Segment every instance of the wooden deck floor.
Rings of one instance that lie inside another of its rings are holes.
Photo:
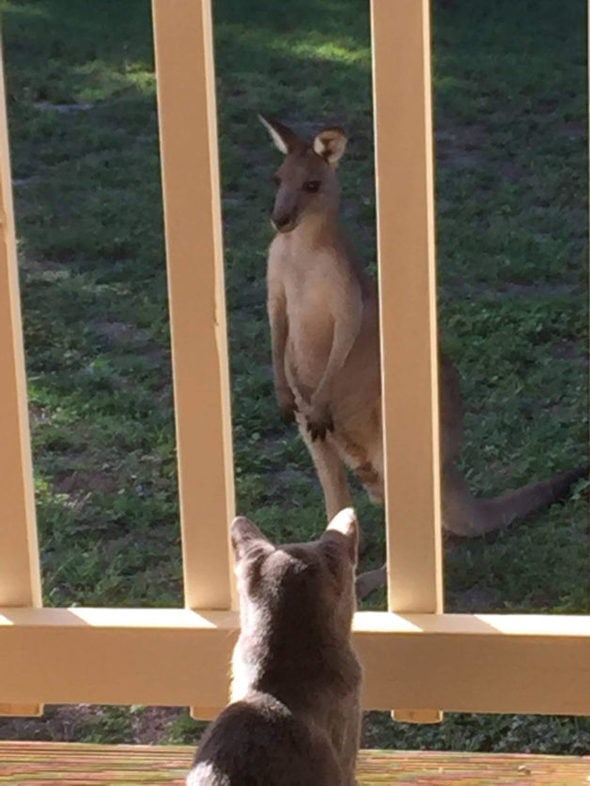
[[[187,747],[109,746],[57,743],[0,742],[0,784],[17,784],[21,786],[89,786],[93,784],[182,786],[193,755],[192,749]],[[557,757],[549,756],[445,753],[362,751],[359,762],[359,784],[400,784],[420,786],[527,786],[539,784],[555,786],[588,786],[590,782],[590,757]]]

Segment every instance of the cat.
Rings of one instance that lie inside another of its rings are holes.
[[[186,784],[191,786],[353,786],[361,722],[360,693],[362,670],[351,645],[351,625],[355,606],[354,575],[357,557],[359,530],[354,511],[348,507],[334,517],[319,540],[308,543],[274,546],[249,519],[240,516],[232,522],[231,535],[240,602],[240,635],[232,657],[232,702],[205,731]]]

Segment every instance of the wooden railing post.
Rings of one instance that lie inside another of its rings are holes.
[[[16,248],[3,62],[0,50],[0,365],[0,606],[19,607],[38,607],[42,605],[41,588],[27,401],[25,369]],[[36,705],[18,705],[2,703],[0,694],[0,715],[40,715],[43,707]]]
[[[210,0],[153,0],[153,11],[170,312],[186,605],[190,608],[227,609],[232,605],[228,540],[229,522],[234,513],[230,404],[218,163]]]
[[[438,421],[437,338],[435,277],[429,8],[428,0],[371,0],[373,72],[381,326],[388,567],[388,605],[390,611],[432,613],[442,612],[442,587]],[[397,710],[395,717],[406,721],[429,722],[441,719],[437,710]]]
[[[227,609],[235,606],[228,537],[229,523],[234,514],[234,489],[221,218],[211,9],[209,0],[153,0],[153,12],[170,313],[184,573],[185,603],[188,608]],[[192,714],[208,718],[217,708],[192,708]]]

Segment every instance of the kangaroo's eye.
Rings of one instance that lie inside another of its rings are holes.
[[[318,193],[320,186],[320,181],[313,180],[315,181],[306,181],[303,185],[303,190],[308,193]]]

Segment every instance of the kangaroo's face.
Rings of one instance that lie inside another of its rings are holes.
[[[278,232],[289,232],[295,228],[305,216],[315,213],[322,213],[333,210],[338,202],[339,189],[334,169],[320,156],[309,147],[290,152],[275,174],[274,179],[277,189],[271,220],[274,227]]]
[[[276,232],[287,233],[293,230],[306,218],[312,215],[325,215],[337,212],[339,199],[339,187],[336,166],[346,147],[346,136],[340,128],[326,128],[315,137],[312,143],[307,142],[281,123],[260,116],[261,120],[269,132],[276,146],[285,156],[284,161],[275,174],[274,178],[277,189],[271,220]]]

